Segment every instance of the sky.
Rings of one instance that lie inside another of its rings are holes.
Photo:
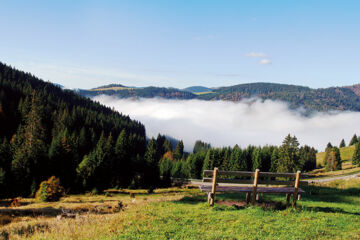
[[[188,86],[199,85],[214,87],[256,82],[271,82],[310,86],[314,88],[360,84],[360,63],[360,1],[311,0],[293,1],[264,0],[220,1],[203,0],[165,1],[146,0],[96,1],[84,0],[40,1],[0,0],[0,61],[33,74],[45,80],[61,84],[69,88],[82,88],[87,89],[111,83],[117,83],[129,86],[159,86],[183,88]]]

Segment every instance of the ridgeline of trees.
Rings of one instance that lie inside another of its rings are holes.
[[[297,138],[287,135],[280,147],[274,146],[262,146],[264,147],[249,146],[246,148],[240,148],[237,144],[233,147],[213,148],[208,144],[198,141],[195,143],[194,150],[198,149],[185,158],[168,157],[173,155],[166,154],[159,160],[160,174],[166,178],[168,183],[170,177],[183,178],[201,178],[203,170],[217,167],[221,170],[246,171],[253,171],[258,168],[262,171],[281,172],[295,172],[296,170],[309,171],[316,167],[316,155],[317,151],[313,148],[305,145],[300,148]]]
[[[79,93],[85,96],[95,96],[101,94],[114,95],[121,98],[130,98],[137,97],[146,98],[159,97],[171,99],[191,99],[214,100],[224,100],[236,102],[249,97],[258,97],[264,100],[279,100],[289,103],[289,106],[294,109],[300,107],[304,107],[309,112],[314,111],[343,110],[360,111],[360,84],[348,87],[337,87],[314,89],[307,87],[283,84],[269,83],[264,83],[261,82],[257,83],[242,84],[231,86],[211,89],[199,86],[194,88],[197,90],[203,89],[206,94],[194,95],[192,88],[182,90],[174,88],[162,88],[156,87],[134,88],[114,90],[111,87],[115,85],[102,86],[102,88],[108,88],[108,90],[104,89],[100,91],[88,90],[80,90]]]

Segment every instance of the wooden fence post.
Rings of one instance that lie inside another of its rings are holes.
[[[252,200],[251,204],[254,205],[255,205],[256,198],[257,192],[258,179],[260,170],[258,169],[256,169],[254,178],[253,191],[252,196]]]
[[[216,191],[217,179],[218,168],[214,168],[213,174],[212,185],[212,189],[210,199],[210,206],[213,206],[215,201],[215,195]]]
[[[292,207],[295,207],[296,205],[296,203],[298,196],[299,181],[300,179],[301,171],[297,171],[296,176],[295,184],[294,189],[293,200]]]

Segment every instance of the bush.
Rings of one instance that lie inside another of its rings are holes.
[[[64,195],[64,189],[61,185],[60,187],[60,180],[54,176],[52,176],[46,181],[41,182],[39,190],[36,193],[36,198],[44,202],[57,201]]]

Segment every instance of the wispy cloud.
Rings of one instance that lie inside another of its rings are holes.
[[[283,102],[267,101],[252,99],[239,102],[183,100],[144,99],[136,100],[120,99],[108,96],[99,96],[94,99],[108,106],[113,107],[120,112],[140,121],[145,124],[147,135],[156,137],[158,133],[166,134],[183,140],[187,151],[191,151],[195,141],[199,139],[210,143],[214,146],[226,146],[238,144],[244,147],[250,145],[262,145],[269,144],[280,145],[287,134],[295,134],[302,145],[307,144],[315,147],[322,151],[328,142],[336,145],[344,138],[349,138],[358,130],[358,122],[360,122],[360,112],[345,112],[317,113],[309,117],[303,116],[300,109],[296,111],[289,109],[287,104]]]
[[[272,63],[270,59],[261,59],[259,62],[259,63],[264,65],[268,65]]]
[[[246,53],[245,56],[250,57],[259,58],[268,56],[267,55],[267,54],[260,52],[249,52],[251,53]]]
[[[252,52],[245,54],[246,57],[259,58],[263,58],[258,62],[263,65],[268,65],[272,64],[271,60],[270,59],[266,53],[260,52]]]

